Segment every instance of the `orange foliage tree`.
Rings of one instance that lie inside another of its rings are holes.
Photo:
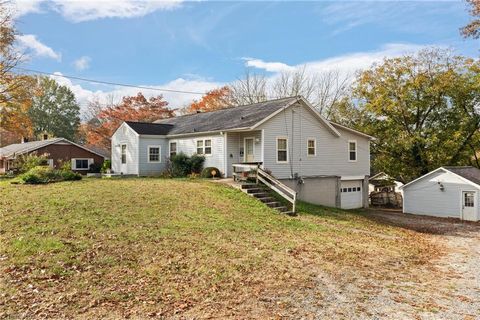
[[[226,108],[232,106],[231,95],[231,89],[227,86],[225,86],[220,88],[214,89],[210,91],[204,96],[199,101],[195,100],[187,107],[183,110],[183,114],[184,113],[207,112]]]
[[[105,148],[110,149],[111,137],[114,132],[121,124],[124,121],[152,122],[159,119],[173,117],[175,113],[168,106],[168,102],[164,100],[162,95],[146,99],[142,93],[139,93],[135,96],[123,97],[122,101],[118,104],[102,108],[98,102],[93,102],[90,107],[92,113],[92,117],[88,122],[83,124],[80,129],[80,135],[84,135],[86,144],[99,146]]]

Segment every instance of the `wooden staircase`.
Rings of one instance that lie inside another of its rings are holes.
[[[273,197],[266,188],[260,185],[253,183],[241,183],[240,186],[242,191],[262,202],[269,207],[276,210],[280,213],[291,215],[295,215],[295,213],[282,203]]]

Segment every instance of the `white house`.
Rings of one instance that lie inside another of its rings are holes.
[[[290,97],[210,112],[200,113],[159,120],[153,123],[126,122],[121,125],[112,136],[112,168],[114,172],[141,176],[158,175],[164,170],[169,157],[180,152],[190,155],[195,153],[205,155],[205,166],[218,168],[224,176],[231,177],[233,173],[232,165],[240,163],[257,164],[262,168],[269,171],[278,179],[298,192],[299,199],[314,203],[345,208],[357,208],[368,204],[368,176],[370,172],[370,136],[360,132],[326,120],[303,97]]]
[[[403,191],[403,212],[406,213],[426,215],[441,217],[451,217],[458,218],[463,220],[476,221],[480,220],[479,207],[478,209],[480,189],[480,170],[474,167],[441,167],[401,187]]]
[[[400,187],[404,185],[402,182],[398,181],[394,178],[387,174],[383,172],[381,172],[374,175],[369,178],[369,193],[385,190],[385,189],[389,191],[395,192],[399,192],[403,193],[400,188]]]

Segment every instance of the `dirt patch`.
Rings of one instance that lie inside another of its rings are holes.
[[[342,268],[333,273],[327,274],[317,269],[316,285],[302,298],[296,297],[297,308],[303,312],[306,318],[357,319],[480,319],[480,224],[465,222],[452,219],[442,219],[420,216],[407,215],[396,212],[375,210],[368,213],[367,217],[378,223],[404,228],[420,234],[437,246],[444,248],[444,254],[432,256],[429,264],[419,264],[415,273],[399,273],[397,278],[381,278],[382,273],[388,274],[388,270],[371,270],[370,274],[347,268]]]

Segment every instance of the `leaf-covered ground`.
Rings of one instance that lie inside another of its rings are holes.
[[[86,179],[79,182],[66,182],[40,186],[13,185],[0,181],[0,318],[146,318],[150,317],[243,318],[314,317],[331,298],[328,293],[346,284],[357,285],[359,304],[352,307],[357,316],[368,316],[373,313],[364,306],[372,303],[369,299],[385,284],[423,281],[423,273],[417,271],[428,269],[432,259],[440,256],[441,250],[423,234],[377,222],[365,214],[300,204],[298,217],[282,216],[235,189],[200,180],[129,179],[113,180]],[[342,317],[341,312],[332,315]]]

